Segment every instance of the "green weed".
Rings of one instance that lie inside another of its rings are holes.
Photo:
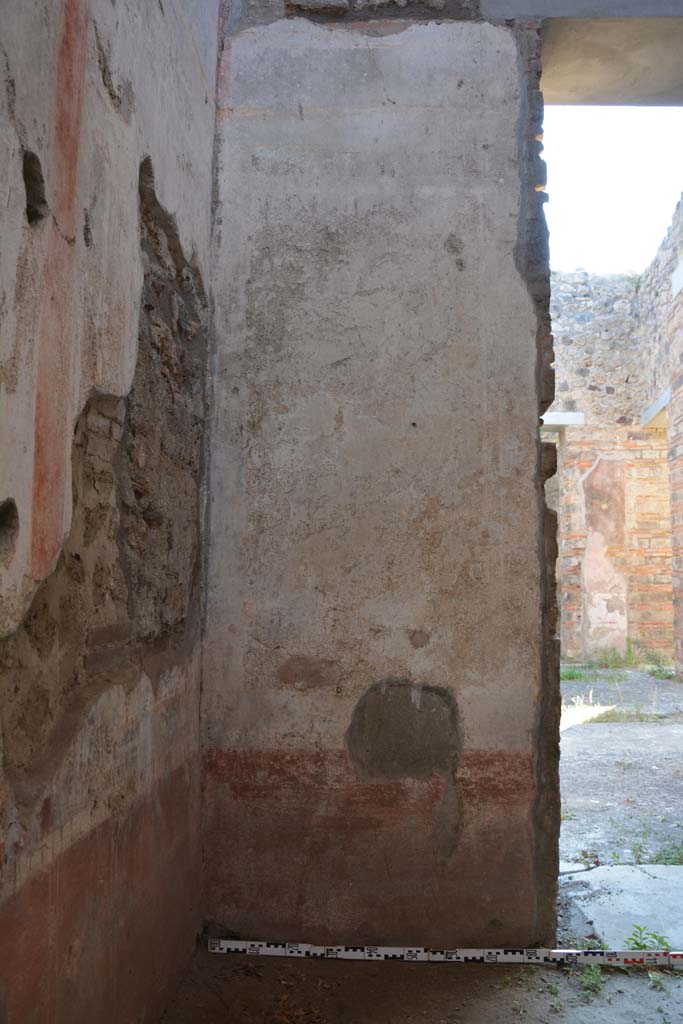
[[[662,665],[653,665],[648,668],[648,674],[656,678],[664,680],[676,680],[676,673],[674,668]]]
[[[581,668],[573,666],[562,666],[560,670],[560,679],[563,681],[577,681],[587,679],[587,674],[585,670]]]
[[[642,864],[647,856],[647,848],[643,842],[636,841],[632,844],[631,848],[634,864],[638,865]]]
[[[602,971],[600,965],[587,965],[582,968],[580,975],[580,979],[581,987],[587,995],[599,995],[603,981]]]
[[[649,863],[667,865],[683,865],[683,844],[670,844],[650,856]]]
[[[665,950],[669,948],[669,941],[667,937],[659,933],[653,931],[642,925],[634,925],[632,931],[625,941],[625,949],[636,950]]]
[[[614,723],[637,722],[649,722],[658,721],[667,717],[665,714],[649,712],[644,712],[637,707],[634,711],[615,708],[611,708],[588,720],[585,724]]]
[[[664,664],[659,653],[650,649],[639,641],[627,637],[625,651],[623,655],[613,648],[599,653],[590,661],[586,663],[586,667],[598,669],[640,668],[656,678],[667,679],[675,678],[675,671],[669,666]]]

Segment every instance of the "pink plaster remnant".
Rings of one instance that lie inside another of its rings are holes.
[[[76,267],[74,238],[77,202],[78,165],[87,47],[87,0],[63,0],[56,87],[52,164],[49,178],[52,213],[42,284],[37,345],[38,353],[34,439],[31,551],[30,572],[33,579],[42,579],[50,570],[61,544],[65,501],[66,464],[70,451],[70,392],[74,340],[72,309],[77,298],[75,277]]]

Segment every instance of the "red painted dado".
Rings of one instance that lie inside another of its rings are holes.
[[[446,780],[438,774],[426,782],[407,781],[399,782],[358,781],[345,750],[316,750],[226,751],[212,748],[204,756],[204,775],[228,786],[232,798],[248,800],[272,799],[274,792],[284,795],[296,795],[312,789],[322,794],[333,788],[339,795],[336,799],[349,804],[349,809],[369,807],[389,815],[410,812],[422,815],[432,813],[446,789]],[[463,752],[457,775],[462,790],[472,803],[487,801],[507,801],[527,797],[534,792],[533,757],[529,752],[472,749]]]
[[[353,941],[440,944],[450,936],[459,945],[488,933],[490,944],[522,943],[533,938],[532,809],[536,793],[531,756],[521,752],[477,750],[463,753],[456,784],[437,774],[424,781],[362,781],[356,776],[344,750],[212,751],[204,754],[203,782],[205,913],[241,935],[323,942]],[[507,878],[516,878],[516,892],[511,896]],[[483,911],[481,892],[488,893]]]
[[[110,818],[61,854],[47,870],[29,880],[17,893],[0,906],[0,1021],[4,1024],[124,1024],[156,1020],[162,1000],[191,954],[198,923],[197,895],[199,867],[197,804],[197,765],[178,768],[120,819]]]
[[[34,440],[31,558],[30,572],[33,579],[40,580],[48,573],[59,550],[62,536],[67,463],[71,453],[71,394],[78,394],[78,382],[73,379],[79,365],[75,347],[78,343],[76,305],[81,297],[77,288],[75,243],[80,140],[87,51],[88,0],[63,0],[55,97],[55,130],[49,167],[45,168],[50,215],[49,232],[43,275],[37,344],[38,354]]]

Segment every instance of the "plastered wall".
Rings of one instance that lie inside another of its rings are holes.
[[[557,677],[553,580],[554,522],[542,497],[553,454],[539,443],[538,418],[553,398],[547,255],[538,136],[542,117],[538,28],[486,24],[473,0],[449,0],[444,7],[379,11],[309,9],[278,2],[227,7],[183,1],[40,0],[9,4],[1,26],[0,138],[9,155],[0,167],[0,254],[2,490],[0,497],[0,1020],[52,1022],[154,1020],[169,985],[189,956],[202,918],[251,936],[435,944],[541,944],[553,941],[557,856]]]
[[[240,28],[225,39],[219,70],[214,268],[214,402],[211,425],[210,528],[203,693],[205,913],[239,934],[296,940],[498,944],[550,941],[554,927],[557,746],[552,584],[546,579],[541,475],[538,417],[553,396],[546,317],[549,290],[536,135],[540,122],[537,33],[468,22],[319,24],[296,18]]]
[[[217,3],[194,5],[168,0],[142,5],[89,0],[3,4],[0,32],[0,233],[0,433],[0,624],[0,1020],[14,1023],[153,1020],[169,982],[190,954],[199,918],[198,720],[201,497],[205,400],[213,104]]]

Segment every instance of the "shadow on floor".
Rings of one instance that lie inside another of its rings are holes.
[[[683,978],[670,972],[653,974],[604,970],[592,976],[556,969],[479,965],[370,963],[330,961],[299,961],[212,955],[199,949],[159,1024],[249,1024],[256,1021],[271,1024],[511,1024],[519,1020],[535,1024],[681,1024]]]

